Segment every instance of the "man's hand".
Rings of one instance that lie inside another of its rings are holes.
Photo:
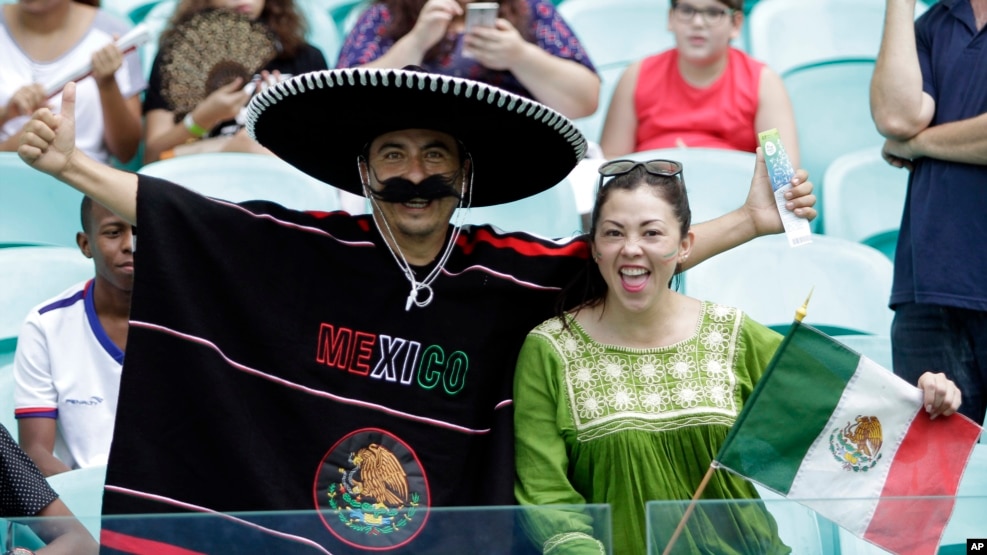
[[[749,194],[744,206],[755,228],[756,236],[780,233],[784,230],[780,215],[776,206],[773,190],[762,149],[758,147],[756,151],[756,164]],[[808,173],[803,169],[797,169],[791,181],[793,187],[786,194],[786,207],[793,211],[797,215],[811,221],[818,215],[815,208],[816,198],[812,193],[813,185],[808,179]]]
[[[882,157],[891,165],[898,168],[904,168],[910,171],[914,168],[913,158],[915,158],[915,154],[910,147],[908,142],[888,139],[882,147]]]
[[[924,392],[923,405],[932,420],[940,416],[949,416],[956,412],[962,403],[961,393],[957,386],[942,373],[925,372],[918,380],[918,388]]]
[[[57,177],[63,174],[75,152],[75,122],[74,113],[75,109],[76,87],[75,83],[71,82],[64,87],[62,95],[61,113],[56,115],[47,107],[38,109],[25,126],[21,135],[18,153],[27,164],[41,171]]]

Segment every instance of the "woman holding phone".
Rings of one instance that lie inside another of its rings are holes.
[[[365,10],[344,42],[337,66],[341,68],[362,66],[399,68],[409,65],[420,66],[431,72],[478,80],[536,100],[571,118],[586,117],[597,109],[600,80],[583,47],[549,0],[500,0],[497,16],[492,26],[467,25],[468,0],[377,0]]]

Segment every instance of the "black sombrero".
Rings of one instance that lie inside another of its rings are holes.
[[[276,85],[255,96],[248,105],[247,128],[250,135],[282,159],[319,180],[360,196],[363,192],[356,160],[374,138],[386,132],[416,128],[443,131],[460,140],[472,156],[474,167],[472,206],[487,206],[519,200],[546,190],[563,180],[585,154],[586,140],[567,117],[537,102],[477,81],[415,71],[392,69],[352,68],[303,73]]]

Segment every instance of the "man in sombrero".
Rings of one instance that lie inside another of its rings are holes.
[[[232,203],[206,198],[162,180],[107,168],[74,149],[74,88],[66,88],[60,117],[41,109],[29,124],[19,151],[25,162],[73,186],[140,227],[130,331],[104,499],[102,545],[110,553],[139,553],[139,546],[165,545],[194,552],[227,552],[330,553],[362,551],[429,552],[436,541],[478,553],[511,552],[501,526],[484,527],[490,516],[475,512],[467,524],[431,507],[513,505],[512,373],[520,346],[528,330],[551,315],[558,292],[584,263],[589,251],[583,239],[555,241],[487,226],[459,226],[452,220],[455,209],[505,203],[538,193],[562,181],[583,155],[586,142],[570,121],[549,108],[482,83],[406,70],[355,68],[299,75],[264,92],[249,104],[248,132],[276,155],[322,181],[369,198],[372,214],[299,212],[266,202]],[[760,235],[782,230],[763,159],[759,158],[746,206],[695,228],[694,263]],[[113,514],[282,512],[307,511],[289,519],[231,516],[200,525],[110,518]],[[815,217],[812,187],[798,171],[792,204],[802,216]]]

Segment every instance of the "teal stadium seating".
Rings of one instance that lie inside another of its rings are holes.
[[[780,74],[798,66],[827,60],[849,58],[877,58],[883,29],[885,0],[769,0],[758,2],[752,7],[747,21],[749,53],[756,58],[763,61]],[[920,0],[916,7],[916,17],[924,12],[927,8]]]
[[[93,263],[81,254],[77,247],[57,246],[20,246],[0,249],[0,366],[12,360],[18,334],[24,319],[33,307],[73,285],[92,277],[94,272]]]
[[[756,163],[755,153],[721,149],[703,148],[669,148],[638,152],[621,157],[634,160],[669,159],[681,162],[683,166],[683,176],[690,202],[693,224],[707,221],[727,213],[743,205],[748,195]]]
[[[106,473],[106,465],[77,469],[47,477],[49,484],[74,515],[97,540],[100,536],[102,499]]]
[[[582,224],[576,204],[576,198],[572,187],[568,180],[564,180],[550,189],[528,198],[502,205],[476,208],[472,208],[464,215],[463,224],[492,224],[506,231],[523,231],[550,238],[558,238],[569,237],[581,233]],[[454,223],[459,221],[459,211],[452,217]]]
[[[339,209],[339,198],[336,189],[303,173],[277,157],[260,154],[242,153],[202,153],[172,158],[151,163],[141,168],[140,173],[169,180],[205,195],[234,202],[253,200],[269,200],[295,210],[332,211]]]
[[[0,366],[0,423],[7,429],[14,440],[18,440],[18,428],[14,413],[15,406],[14,401],[15,382],[12,367],[12,362],[4,365]]]
[[[796,67],[781,75],[791,99],[797,124],[801,166],[809,172],[810,180],[815,184],[820,203],[825,195],[825,172],[830,163],[842,154],[869,147],[876,148],[883,145],[884,139],[878,132],[871,118],[869,103],[869,87],[875,60],[853,58],[827,61]],[[816,228],[825,232],[826,214],[822,213]]]
[[[16,152],[0,152],[0,245],[37,244],[49,244],[75,247],[76,232],[81,231],[80,206],[83,195],[69,186],[48,175],[33,169],[21,160]]]
[[[758,238],[714,257],[685,272],[685,293],[690,296],[740,308],[756,321],[783,332],[789,328],[796,312],[812,290],[812,296],[804,322],[832,335],[857,334],[889,334],[893,313],[887,305],[892,284],[892,264],[884,255],[872,248],[844,239],[815,234],[812,243],[792,248],[783,234]]]
[[[821,198],[821,210],[826,221],[826,234],[864,243],[876,248],[893,260],[896,240],[907,192],[908,171],[890,165],[882,158],[880,147],[871,147],[838,156],[830,163],[823,178],[825,190]]]

